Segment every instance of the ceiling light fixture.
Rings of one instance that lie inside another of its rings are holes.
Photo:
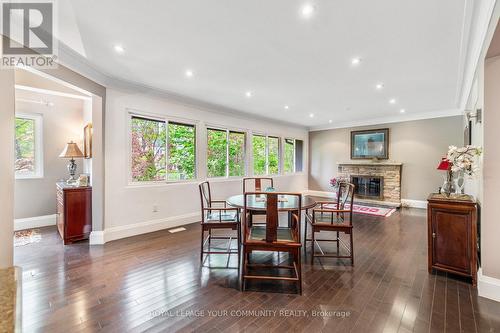
[[[382,83],[377,83],[375,87],[377,90],[382,90],[384,88],[384,84]]]
[[[351,64],[354,66],[356,66],[360,64],[362,59],[358,57],[356,57],[351,60]]]
[[[389,100],[389,103],[392,104],[396,104],[396,99],[393,98]]]
[[[288,110],[290,108],[288,107],[290,106],[286,105],[285,104],[284,109]]]
[[[331,124],[333,121],[331,120],[327,121]]]
[[[400,109],[400,113],[405,113],[406,111],[404,108],[402,109]]]
[[[301,13],[304,18],[308,19],[312,17],[314,13],[315,9],[313,5],[308,3],[302,6]]]
[[[251,91],[247,91],[245,94],[246,97],[249,98],[253,96],[253,93]]]
[[[118,44],[114,46],[115,53],[116,52],[120,54],[124,53],[124,49],[122,45],[121,45]]]
[[[309,115],[310,118],[313,118],[314,116],[313,112],[312,114],[311,112]]]
[[[194,76],[194,72],[192,70],[188,69],[185,73],[186,77],[190,78]]]

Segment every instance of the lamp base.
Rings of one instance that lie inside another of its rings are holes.
[[[70,176],[67,180],[66,183],[69,185],[73,185],[77,183],[77,178],[76,180],[75,175],[77,168],[77,164],[76,164],[74,159],[72,158],[69,162],[67,166],[67,168],[70,174]]]

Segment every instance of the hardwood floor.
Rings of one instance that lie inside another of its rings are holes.
[[[200,228],[198,224],[186,226],[186,231],[173,234],[163,231],[112,242],[102,246],[88,246],[86,242],[63,246],[55,227],[41,228],[42,242],[15,248],[15,264],[23,268],[23,327],[25,332],[139,332],[144,331],[155,332],[196,331],[203,332],[268,331],[348,332],[500,332],[500,304],[477,296],[477,290],[464,280],[441,273],[429,275],[426,268],[427,260],[426,219],[424,210],[404,209],[387,218],[355,215],[354,222],[355,267],[348,266],[348,260],[318,259],[312,267],[309,260],[302,260],[304,277],[303,296],[276,292],[291,289],[285,282],[264,283],[248,287],[252,291],[238,292],[238,272],[236,268],[226,269],[227,255],[213,255],[204,262],[206,267],[200,268],[199,261]],[[289,259],[284,255],[257,254],[252,259],[258,261],[283,261]],[[236,256],[229,261],[230,267],[237,267]],[[267,292],[254,291],[260,287]]]

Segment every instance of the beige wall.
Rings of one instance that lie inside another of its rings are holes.
[[[482,254],[481,263],[483,274],[490,277],[500,278],[500,253],[498,244],[500,239],[500,221],[499,223],[500,210],[499,199],[500,179],[499,175],[500,167],[500,136],[499,132],[500,128],[500,57],[486,59],[484,70],[484,146],[483,169],[483,194],[481,228],[481,250]]]
[[[402,199],[419,200],[425,200],[430,193],[436,190],[443,182],[442,173],[436,170],[439,159],[446,154],[449,145],[463,145],[463,121],[461,116],[450,117],[404,122],[363,127],[326,130],[310,132],[309,139],[309,164],[309,190],[329,191],[329,179],[337,174],[337,162],[350,161],[350,132],[354,130],[378,128],[390,128],[389,156],[390,160],[403,163],[402,182]]]
[[[44,174],[42,178],[28,179],[16,179],[15,184],[15,201],[14,218],[16,219],[56,214],[55,189],[55,182],[68,177],[67,165],[68,161],[58,157],[67,142],[74,141],[83,149],[82,143],[83,131],[83,100],[16,90],[16,112],[41,114],[43,121],[43,154]],[[53,107],[24,101],[41,99],[53,102]],[[82,160],[77,158],[76,162],[78,166],[77,174],[83,173]]]
[[[14,123],[15,105],[14,82],[14,71],[4,69],[0,71],[0,99],[1,103],[0,114],[0,191],[0,269],[7,267],[12,266],[13,262],[13,217],[14,195]]]

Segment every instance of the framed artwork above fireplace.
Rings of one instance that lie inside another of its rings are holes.
[[[389,128],[384,129],[353,131],[351,133],[351,159],[389,159]]]

